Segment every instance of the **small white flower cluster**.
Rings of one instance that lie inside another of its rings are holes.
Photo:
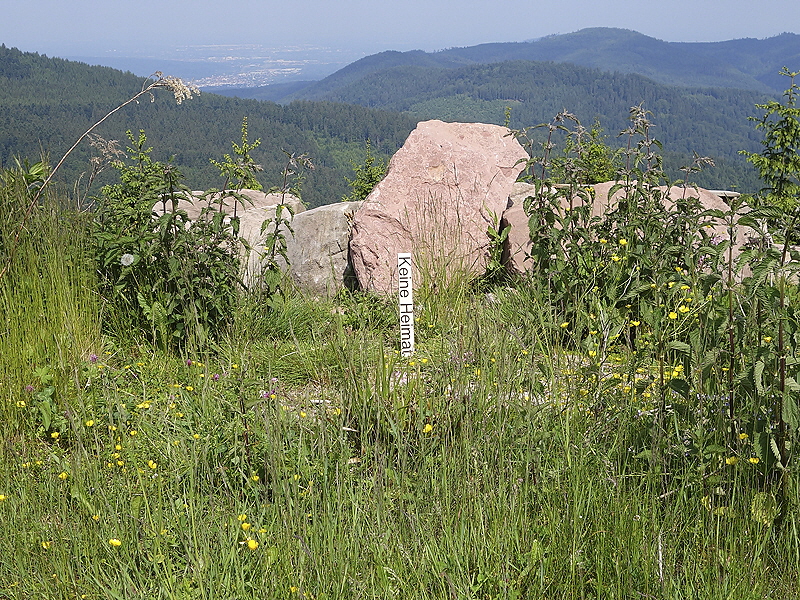
[[[163,85],[172,91],[174,95],[177,104],[181,104],[184,99],[193,99],[193,94],[199,94],[200,90],[196,87],[190,84],[187,84],[179,78],[170,76],[167,76],[162,78]]]
[[[151,89],[155,87],[164,87],[173,92],[177,104],[181,104],[185,99],[192,99],[194,94],[200,94],[200,90],[196,86],[185,83],[182,79],[171,76],[164,76],[161,71],[157,71],[150,77],[156,79],[155,83],[151,84],[147,89]]]

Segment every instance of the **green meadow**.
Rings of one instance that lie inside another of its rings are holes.
[[[330,299],[312,299],[293,287],[276,268],[283,247],[278,213],[261,286],[242,287],[231,269],[233,231],[211,212],[197,231],[178,215],[152,217],[152,198],[170,198],[182,185],[172,166],[151,161],[143,141],[132,136],[126,164],[117,164],[119,183],[102,189],[93,210],[79,210],[69,191],[46,185],[47,167],[20,163],[0,175],[0,598],[106,599],[417,598],[468,599],[774,599],[800,596],[799,491],[794,455],[800,426],[797,254],[793,247],[797,214],[796,171],[761,171],[773,196],[713,213],[692,204],[690,187],[678,211],[665,209],[659,186],[665,182],[644,111],[632,115],[628,153],[613,159],[625,200],[601,222],[579,207],[560,209],[563,194],[587,196],[581,160],[599,161],[574,143],[560,167],[562,187],[545,186],[549,146],[533,156],[524,174],[538,186],[529,201],[532,265],[528,275],[512,277],[498,263],[504,232],[493,230],[494,260],[483,277],[432,278],[429,257],[415,256],[416,353],[400,356],[397,299],[344,291]],[[245,122],[241,144],[221,164],[230,181],[254,184]],[[746,225],[763,235],[734,257],[734,228]],[[785,104],[764,107],[765,114],[797,119],[791,94]],[[288,155],[284,191],[289,190],[304,161]],[[724,235],[706,233],[715,222]]]

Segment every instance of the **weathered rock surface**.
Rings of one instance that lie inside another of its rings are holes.
[[[487,265],[489,244],[487,230],[505,211],[512,186],[529,156],[507,128],[494,125],[429,121],[420,123],[390,162],[387,175],[375,188],[355,215],[350,249],[354,269],[362,289],[387,294],[393,290],[397,257],[399,252],[413,252],[417,272],[446,280],[466,274],[473,275],[482,273]]]
[[[528,222],[528,218],[523,209],[523,203],[526,198],[535,194],[534,186],[527,183],[515,183],[509,201],[509,207],[503,214],[500,227],[511,226],[504,251],[504,263],[513,273],[523,273],[531,268],[530,260],[526,258],[530,251],[531,245]],[[665,195],[665,207],[670,210],[674,209],[677,199],[693,197],[698,198],[703,210],[716,209],[728,212],[728,207],[718,193],[701,188],[686,188],[674,186],[668,189],[663,185],[660,189]],[[610,191],[617,182],[606,182],[593,185],[594,197],[591,215],[601,217],[615,207],[620,198],[624,196],[624,190],[618,190],[611,196]],[[721,220],[709,219],[711,226],[707,229],[708,235],[721,241],[727,239],[728,235],[727,229]],[[734,242],[734,258],[738,255],[742,247],[747,241],[750,230],[745,226],[736,229],[736,238]],[[568,199],[562,198],[562,210],[569,206]],[[573,207],[583,204],[579,198],[574,198]]]
[[[287,253],[290,275],[299,288],[305,292],[317,296],[332,296],[345,287],[352,287],[355,282],[349,258],[348,246],[350,241],[352,220],[355,212],[360,208],[363,202],[341,202],[336,204],[327,205],[306,211],[296,216],[292,223],[294,236],[287,237]]]

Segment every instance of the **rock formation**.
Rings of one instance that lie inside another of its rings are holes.
[[[487,229],[496,224],[506,207],[511,188],[529,156],[507,128],[494,125],[429,121],[420,123],[390,162],[387,175],[375,188],[355,215],[350,249],[354,269],[362,289],[387,294],[393,290],[397,253],[412,252],[419,277],[414,280],[416,285],[423,276],[446,281],[466,275],[482,274],[487,264],[489,243]]]

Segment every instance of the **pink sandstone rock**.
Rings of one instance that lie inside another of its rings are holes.
[[[528,156],[507,128],[486,124],[446,123],[439,121],[420,122],[390,162],[387,175],[375,188],[355,215],[350,250],[354,269],[361,288],[388,295],[396,285],[395,274],[398,252],[412,252],[415,268],[415,288],[426,276],[445,282],[456,278],[481,274],[487,265],[489,242],[486,229],[496,224],[507,205],[509,193]]]

